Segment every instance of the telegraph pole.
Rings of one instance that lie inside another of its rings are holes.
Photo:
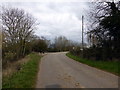
[[[83,23],[84,25],[84,16],[82,14],[82,44],[81,51],[82,49],[81,54],[83,58],[84,53],[83,55],[84,51],[83,48],[84,50],[84,44],[83,37],[84,27]]]
[[[83,38],[84,26],[84,16],[82,14],[82,49],[83,51],[84,45],[83,46],[84,43]]]

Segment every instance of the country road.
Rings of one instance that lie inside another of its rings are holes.
[[[67,57],[65,52],[61,52],[57,53],[49,53],[42,58],[41,61],[38,74],[36,88],[118,88],[118,77],[110,73],[94,68],[84,64],[78,62]]]

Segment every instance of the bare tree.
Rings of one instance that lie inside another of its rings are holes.
[[[116,0],[116,2],[113,2],[113,0],[109,1],[110,0],[103,0],[105,1],[101,0],[99,0],[95,2],[91,2],[90,5],[90,9],[88,15],[87,13],[88,17],[88,20],[92,23],[89,23],[89,28],[88,26],[89,31],[88,29],[88,34],[90,34],[90,36],[95,36],[93,37],[99,40],[108,39],[107,35],[109,32],[108,31],[103,29],[104,28],[100,26],[100,21],[101,23],[103,19],[109,16],[112,16],[112,13],[114,13],[119,10],[120,10],[120,2],[119,2]]]
[[[62,36],[58,36],[60,37],[56,37],[55,40],[55,46],[57,50],[62,51],[66,50],[67,48],[68,45],[69,47],[69,41],[66,37]]]
[[[25,55],[26,43],[27,42],[31,41],[30,40],[29,38],[33,35],[33,31],[35,27],[35,20],[31,15],[27,13],[23,10],[16,8],[3,8],[2,11],[2,29],[3,33],[5,33],[7,35],[5,40],[6,40],[7,43],[8,41],[11,46],[12,47],[10,51],[17,54],[17,57],[22,56],[23,56]]]
[[[112,0],[114,1],[107,1],[109,2],[105,1],[97,2],[92,3],[92,7],[93,7],[89,14],[90,16],[91,23],[90,26],[88,33],[89,34],[88,36],[90,35],[91,36],[91,41],[94,40],[92,37],[95,36],[93,37],[97,40],[97,44],[95,46],[99,48],[102,48],[102,51],[105,57],[106,58],[102,58],[104,59],[107,58],[112,59],[112,56],[116,56],[116,58],[119,58],[120,48],[119,49],[120,43],[119,44],[120,38],[120,34],[119,36],[120,32],[120,2],[116,0],[117,1]],[[93,44],[95,43],[93,42],[92,42]]]

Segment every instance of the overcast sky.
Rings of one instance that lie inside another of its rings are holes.
[[[27,12],[31,14],[35,19],[36,17],[37,22],[40,23],[37,27],[37,30],[35,30],[35,34],[39,36],[43,36],[50,40],[55,40],[53,39],[57,36],[64,36],[71,40],[79,42],[81,42],[81,33],[82,23],[81,18],[83,14],[84,16],[89,7],[88,6],[88,0],[43,0],[45,1],[41,0],[38,1],[34,0],[26,1],[26,2],[23,0],[7,0],[5,3],[3,0],[2,5],[12,7],[16,7],[22,9],[23,9]],[[86,29],[86,22],[85,20],[84,25],[85,31]]]

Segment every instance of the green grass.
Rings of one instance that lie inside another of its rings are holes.
[[[118,68],[120,68],[120,66],[117,64],[120,63],[119,61],[101,61],[89,60],[81,58],[77,56],[72,55],[71,53],[67,53],[66,55],[71,58],[77,61],[88,65],[93,67],[98,68],[105,71],[110,72],[116,75],[120,76],[120,72],[119,72]]]
[[[30,60],[26,63],[23,65],[22,64],[22,69],[20,71],[16,72],[9,77],[7,77],[5,78],[4,76],[3,81],[2,88],[34,88],[35,86],[36,78],[38,70],[39,64],[39,63],[41,56],[36,53],[33,53],[29,54],[29,56]]]

